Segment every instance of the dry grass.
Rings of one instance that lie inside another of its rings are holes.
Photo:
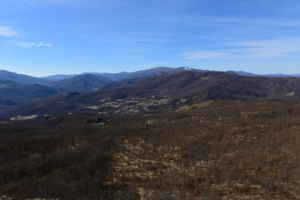
[[[31,185],[41,189],[46,188],[48,192],[54,191],[52,198],[57,197],[61,199],[131,199],[154,200],[160,199],[189,200],[245,199],[270,200],[300,199],[300,104],[289,102],[243,102],[224,101],[198,104],[192,109],[179,112],[162,113],[144,116],[137,116],[127,120],[116,120],[101,128],[84,126],[80,128],[80,119],[73,119],[69,121],[59,122],[64,124],[63,130],[50,128],[44,137],[30,137],[26,139],[17,140],[5,135],[6,140],[11,141],[0,145],[0,149],[3,154],[8,154],[10,145],[20,145],[24,147],[14,149],[11,157],[4,158],[5,166],[0,166],[0,193],[6,191],[17,194],[30,195],[28,191],[23,191]],[[156,123],[147,124],[150,119]],[[28,187],[21,187],[27,182]],[[21,166],[26,168],[16,170]],[[50,134],[56,134],[55,138]]]
[[[256,103],[235,103],[234,105],[226,103],[216,103],[210,106],[199,107],[199,110],[190,111],[183,117],[179,115],[157,116],[156,120],[161,122],[137,135],[125,137],[119,145],[119,151],[115,152],[113,157],[114,163],[114,171],[110,184],[125,184],[139,188],[142,192],[143,199],[157,199],[161,195],[176,199],[182,199],[184,195],[188,199],[300,199],[300,185],[299,166],[300,138],[299,113],[293,111],[299,106],[273,102],[269,104],[264,102]],[[169,191],[169,195],[164,194]]]

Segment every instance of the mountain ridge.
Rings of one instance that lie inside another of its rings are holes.
[[[19,109],[26,114],[32,113],[40,108],[42,113],[52,112],[51,109],[56,112],[62,111],[64,112],[81,110],[83,105],[88,106],[96,104],[103,98],[121,99],[132,98],[136,98],[166,97],[174,99],[183,98],[187,98],[200,101],[214,99],[248,100],[265,98],[266,99],[273,99],[300,98],[300,79],[292,77],[267,77],[248,73],[231,71],[223,72],[202,70],[184,67],[175,68],[165,67],[156,68],[134,72],[122,72],[114,76],[114,73],[85,73],[61,80],[55,81],[46,81],[46,84],[41,84],[35,83],[36,79],[30,84],[23,84],[9,80],[10,87],[4,87],[4,82],[0,89],[0,105],[6,115],[11,110],[15,110],[14,113]],[[22,107],[22,105],[27,104],[27,108]],[[36,103],[37,99],[40,102]]]
[[[25,84],[35,84],[48,85],[51,83],[68,79],[87,74],[100,75],[109,79],[112,81],[119,81],[127,79],[138,78],[154,75],[159,75],[165,73],[169,73],[181,71],[211,71],[213,72],[213,70],[208,70],[196,68],[188,67],[178,67],[158,66],[160,67],[148,68],[150,69],[139,70],[131,72],[119,72],[115,73],[103,72],[85,72],[78,74],[56,74],[43,77],[36,77],[24,74],[21,74],[5,70],[0,70],[0,80],[5,80],[14,81],[18,83]],[[243,76],[271,77],[272,78],[290,78],[294,77],[296,78],[300,78],[300,74],[294,73],[296,74],[287,74],[277,73],[261,74],[251,73],[243,71],[236,71],[231,70],[227,71],[219,71],[226,73],[231,73]]]
[[[134,104],[138,101],[140,105],[146,105],[145,101],[153,99],[153,102],[166,102],[161,105],[159,109],[170,108],[175,109],[180,103],[183,98],[185,102],[199,102],[211,100],[234,100],[241,101],[264,100],[292,100],[300,98],[300,79],[296,78],[274,78],[258,77],[242,76],[234,74],[221,72],[206,72],[185,71],[172,74],[165,74],[138,79],[129,80],[125,80],[110,86],[93,91],[80,93],[76,92],[63,94],[34,102],[26,106],[21,106],[6,112],[2,112],[2,116],[14,113],[19,113],[25,115],[30,115],[37,114],[41,115],[50,114],[57,114],[83,112],[108,112],[117,111],[119,116],[124,111],[118,111],[120,107],[120,102],[128,102],[128,105],[123,104],[127,110],[132,105],[130,102]],[[151,106],[145,109],[150,111],[157,108]]]

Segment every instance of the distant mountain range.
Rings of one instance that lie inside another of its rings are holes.
[[[40,78],[22,74],[11,72],[4,70],[0,70],[0,80],[5,81],[12,81],[21,84],[39,84],[48,86],[52,84],[56,85],[55,82],[74,78],[78,76],[81,77],[85,77],[82,75],[92,75],[97,76],[104,79],[109,80],[112,82],[120,81],[128,79],[132,79],[141,78],[160,75],[165,74],[170,74],[178,72],[187,71],[191,71],[204,72],[209,70],[203,70],[194,68],[184,67],[173,68],[171,67],[158,67],[146,70],[142,70],[134,72],[107,73],[89,72],[84,73],[80,74],[58,74]],[[239,75],[244,76],[265,77],[278,78],[288,78],[293,77],[300,78],[300,74],[266,74],[262,75],[240,71],[227,71],[224,73],[230,73]]]
[[[27,115],[40,114],[38,115],[87,111],[89,108],[97,110],[101,105],[102,100],[107,99],[118,100],[127,99],[143,98],[147,99],[156,98],[168,99],[168,106],[175,105],[182,99],[189,102],[193,102],[211,100],[239,100],[272,99],[300,99],[300,79],[296,78],[270,78],[259,76],[242,76],[235,73],[224,72],[202,71],[181,69],[175,72],[155,69],[155,73],[149,73],[152,75],[136,76],[136,78],[113,81],[101,75],[89,74],[85,74],[76,76],[56,82],[57,86],[56,85],[52,95],[45,92],[45,97],[36,96],[32,96],[32,102],[25,106],[10,106],[10,108],[0,111],[0,117],[19,114]],[[43,86],[42,90],[49,90],[49,86]],[[76,87],[81,92],[75,92]],[[33,91],[28,88],[23,90]],[[71,90],[68,88],[75,88]]]
[[[1,81],[0,79],[0,107],[3,106],[13,106],[32,102],[33,100],[37,100],[43,98],[59,94],[57,90],[50,87],[37,84],[22,84],[10,81]]]
[[[209,99],[237,99],[244,100],[262,98],[293,98],[300,97],[300,82],[299,75],[284,75],[280,74],[262,75],[258,75],[240,71],[217,72],[183,67],[176,68],[164,67],[158,67],[152,69],[133,72],[109,73],[85,73],[77,75],[56,75],[47,77],[39,78],[29,76],[6,71],[0,71],[0,113],[7,113],[7,110],[18,110],[22,105],[27,104],[22,110],[27,114],[35,112],[64,112],[81,109],[83,105],[97,104],[101,99],[106,98],[118,99],[127,98],[146,98],[154,96],[164,96],[172,98],[186,98],[202,100]]]
[[[19,74],[3,70],[0,71],[0,108],[9,107],[26,103],[29,103],[38,99],[47,98],[50,96],[72,92],[77,92],[84,93],[91,92],[106,88],[112,88],[118,85],[120,81],[129,80],[134,81],[148,77],[157,76],[164,74],[171,74],[186,70],[183,68],[177,68],[159,67],[153,69],[140,71],[129,73],[130,72],[112,73],[85,73],[77,75],[56,75],[39,78],[21,74]]]
[[[60,81],[66,79],[72,78],[73,77],[77,75],[71,75],[57,74],[58,75],[53,75],[41,78],[41,79],[49,81]]]
[[[79,92],[97,91],[99,88],[103,88],[107,86],[112,83],[112,80],[106,77],[101,75],[91,74],[80,74],[82,75],[73,76],[73,77],[57,81],[51,83],[51,86],[62,91],[71,92],[75,92],[73,91]]]
[[[243,76],[261,77],[278,78],[300,78],[300,74],[279,74],[281,73],[275,74],[264,74],[262,75],[250,73],[242,71],[227,71],[225,72],[230,73],[237,74]]]
[[[22,74],[18,74],[18,73],[11,72],[4,70],[0,70],[0,81],[12,81],[19,84],[35,84],[48,85],[49,83],[49,81],[45,79],[41,78],[34,77]]]

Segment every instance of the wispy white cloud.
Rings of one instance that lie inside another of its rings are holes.
[[[0,37],[14,37],[18,36],[17,30],[16,32],[13,28],[12,28],[8,26],[1,26],[0,24]]]
[[[271,27],[269,26],[281,28],[284,27],[288,27],[299,28],[300,26],[300,22],[299,20],[283,19],[277,18],[279,19],[258,18],[254,19],[249,18],[245,18],[227,17],[220,18],[216,17],[218,18],[207,18],[207,23],[213,24],[216,25],[233,25],[252,26],[256,26],[256,27],[260,26],[264,26]]]
[[[229,17],[207,16],[199,16],[183,15],[173,16],[172,18],[168,17],[163,18],[163,17],[158,18],[161,22],[170,24],[180,24],[185,23],[186,25],[193,26],[210,26],[214,27],[219,26],[226,26],[233,25],[243,27],[251,26],[260,27],[266,27],[281,28],[285,27],[298,28],[300,27],[300,20],[295,19],[273,18],[256,18],[234,17]],[[141,18],[140,20],[145,20],[145,18]]]
[[[18,41],[17,40],[16,45],[23,48],[35,48],[46,47],[50,48],[53,47],[53,44],[49,43],[41,42],[36,43],[36,42],[19,41]]]
[[[265,41],[254,41],[237,43],[236,45],[243,47],[246,52],[251,56],[254,57],[269,58],[280,57],[289,56],[297,54],[300,55],[300,38],[288,38],[284,39],[277,39]]]
[[[59,5],[72,4],[81,2],[83,0],[22,0],[23,2],[24,3],[30,6],[38,6],[55,5]]]
[[[53,47],[53,44],[44,42],[38,42],[20,41],[18,38],[19,34],[20,35],[16,30],[9,26],[6,26],[0,25],[0,37],[10,38],[6,40],[8,40],[8,41],[15,45],[19,47],[26,48],[32,48],[49,47],[47,48]],[[13,38],[15,39],[10,39]]]
[[[284,58],[289,58],[293,56],[300,57],[300,38],[285,38],[281,39],[277,39],[260,41],[247,41],[224,44],[225,50],[215,49],[216,50],[204,51],[198,50],[184,53],[183,57],[188,60],[211,59],[225,59],[223,58],[232,59],[242,59],[246,58],[257,59],[261,59]]]
[[[188,52],[183,54],[184,58],[188,60],[207,59],[220,58],[223,58],[229,55],[228,52],[217,51],[213,51],[213,50],[211,51],[202,51]]]

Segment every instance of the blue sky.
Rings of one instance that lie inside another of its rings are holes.
[[[240,70],[258,73],[300,73],[300,0],[275,1],[271,0],[109,0],[2,0],[0,6],[0,68],[12,71],[39,76],[52,74],[90,72],[108,72],[133,71],[158,66],[187,66],[215,70]]]

